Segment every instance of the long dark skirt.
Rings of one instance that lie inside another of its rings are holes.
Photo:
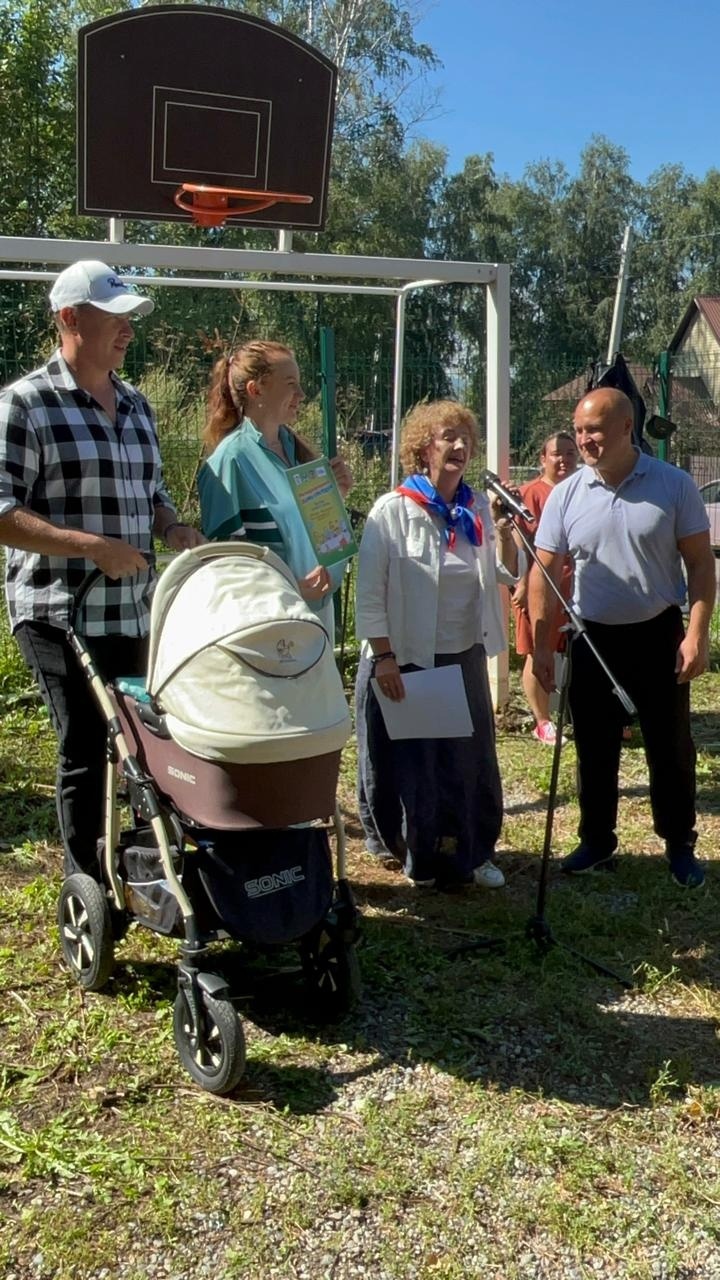
[[[368,658],[361,658],[356,683],[356,721],[358,745],[358,793],[359,811],[368,850],[378,856],[390,854],[402,860],[406,874],[414,880],[435,879],[438,885],[470,881],[473,869],[492,857],[501,830],[503,811],[502,791],[495,746],[495,731],[484,646],[476,645],[461,654],[436,654],[434,666],[461,665],[474,731],[468,738],[391,740],[387,734],[378,701],[370,684],[371,667]],[[404,673],[419,669],[410,665],[400,668]]]

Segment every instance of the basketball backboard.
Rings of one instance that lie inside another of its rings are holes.
[[[264,227],[321,230],[325,223],[337,71],[332,62],[292,33],[256,17],[221,8],[169,4],[126,11],[84,26],[79,32],[77,116],[78,213],[82,215],[158,221],[190,221],[194,187],[226,188],[247,193],[242,224]],[[181,192],[186,183],[191,196]]]

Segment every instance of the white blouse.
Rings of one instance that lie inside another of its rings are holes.
[[[439,579],[435,649],[437,653],[460,653],[472,647],[476,638],[478,599],[478,577],[473,548],[469,540],[458,531],[453,549],[443,540],[441,547],[441,559]]]
[[[441,522],[412,500],[394,490],[378,499],[368,516],[359,552],[356,609],[356,629],[359,639],[388,636],[399,665],[410,664],[431,669],[436,651],[441,554],[446,543]],[[481,642],[491,658],[506,647],[497,583],[513,586],[526,571],[526,554],[519,550],[517,577],[504,568],[498,557],[496,535],[486,495],[475,492],[475,507],[483,523],[483,541],[477,548],[467,543],[475,562],[475,599],[471,644]],[[459,652],[456,640],[451,651]]]

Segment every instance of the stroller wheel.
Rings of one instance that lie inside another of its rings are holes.
[[[339,1020],[352,1009],[360,998],[362,985],[357,954],[354,944],[346,940],[338,933],[330,933],[324,926],[301,941],[302,967],[312,1014],[318,1021],[327,1022]]]
[[[203,990],[198,991],[201,1003],[199,1036],[195,1036],[192,1017],[185,992],[179,990],[174,1007],[174,1030],[176,1045],[182,1064],[194,1080],[206,1091],[219,1095],[230,1093],[242,1076],[245,1065],[245,1040],[241,1023],[230,1001],[226,998],[215,997]]]
[[[77,873],[67,878],[62,885],[58,908],[58,922],[63,956],[77,982],[89,991],[98,991],[107,983],[114,966],[114,950],[113,933],[107,896],[103,887],[89,875]]]

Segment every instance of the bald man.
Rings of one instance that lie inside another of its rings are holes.
[[[708,629],[715,598],[715,569],[704,504],[691,477],[680,469],[641,453],[632,443],[633,411],[629,399],[616,389],[601,388],[581,399],[574,416],[576,441],[585,466],[551,492],[536,534],[537,556],[555,582],[560,582],[564,557],[570,553],[575,561],[574,607],[586,623],[588,636],[637,707],[649,770],[654,830],[663,840],[672,878],[683,887],[702,886],[705,873],[695,854],[695,752],[689,722],[689,682],[708,668]],[[582,637],[572,640],[569,697],[577,752],[578,793],[580,805],[579,846],[560,863],[567,873],[586,873],[611,864],[617,844],[618,773],[624,711],[599,663]],[[545,689],[553,689],[555,596],[536,568],[530,577],[529,600],[534,636],[534,672]],[[687,597],[690,606],[686,630],[680,608]]]

